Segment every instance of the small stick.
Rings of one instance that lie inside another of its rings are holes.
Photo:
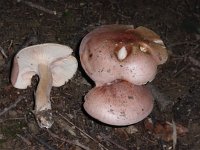
[[[17,106],[18,103],[24,99],[21,95],[19,98],[18,96],[18,99],[14,102],[16,103],[11,104],[9,107],[5,108],[4,109],[1,113],[0,111],[0,116],[4,114],[13,108]]]
[[[172,121],[172,125],[173,131],[172,135],[173,143],[173,150],[177,149],[176,148],[177,140],[177,132],[176,125],[173,119]]]
[[[17,2],[22,2],[29,6],[33,8],[35,8],[49,14],[57,15],[57,12],[55,11],[50,10],[41,6],[28,1],[22,0],[17,0]]]
[[[5,58],[9,58],[8,57],[5,52],[3,48],[0,46],[0,51]]]
[[[181,45],[197,45],[195,43],[199,41],[199,39],[191,41],[189,41],[175,42],[177,43],[168,44],[167,48],[168,46],[169,48]]]
[[[200,61],[196,59],[191,56],[188,57],[191,63],[196,66],[200,68]]]
[[[129,150],[127,149],[113,141],[114,140],[110,139],[110,137],[105,135],[102,133],[100,133],[100,135],[103,139],[108,141],[114,145],[118,148],[122,150]]]
[[[105,146],[100,143],[95,139],[88,134],[78,127],[73,123],[61,114],[59,113],[57,114],[60,116],[66,121],[76,128],[82,133],[89,138],[95,142],[99,144],[99,146],[100,146],[106,150],[108,150]]]
[[[31,134],[32,137],[41,144],[50,150],[57,150],[52,147],[50,145],[40,138],[39,138],[36,136]]]
[[[130,19],[132,17],[124,15],[120,13],[116,13],[123,18]]]
[[[183,67],[177,72],[173,75],[173,77],[177,77],[179,75],[189,67],[189,64],[187,64]]]
[[[82,144],[77,140],[73,141],[62,138],[61,138],[57,135],[53,133],[49,130],[47,130],[50,135],[54,138],[58,139],[64,142],[66,142],[70,144],[78,146],[83,149],[85,150],[89,150],[91,149],[87,147]]]
[[[11,40],[9,45],[8,48],[9,50],[13,44],[13,40]]]
[[[7,118],[2,120],[1,118],[0,123],[3,122],[11,120],[24,120],[26,118],[22,117],[18,117],[20,118]]]
[[[26,138],[19,134],[16,134],[17,138],[18,137],[29,146],[31,145],[31,142]]]

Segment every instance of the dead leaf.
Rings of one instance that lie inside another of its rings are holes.
[[[171,123],[167,121],[162,121],[158,120],[154,121],[151,120],[153,119],[149,118],[144,121],[145,128],[149,131],[157,138],[159,138],[167,142],[172,141],[173,139],[173,127],[172,123]],[[186,135],[187,132],[188,134],[188,129],[182,125],[177,123],[175,123],[177,135],[178,138],[178,136],[182,136]]]
[[[63,131],[68,131],[72,136],[76,136],[75,129],[75,127],[73,126],[71,126],[66,122],[60,119],[56,118],[55,117],[55,121]]]

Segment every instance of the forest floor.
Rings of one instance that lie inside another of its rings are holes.
[[[117,0],[101,0],[97,1],[81,0],[54,0],[50,1],[44,0],[0,0],[0,44],[1,48],[0,59],[0,150],[81,150],[168,150],[174,149],[181,150],[200,150],[200,32],[200,0],[180,0],[168,1],[162,0],[158,1],[154,0],[127,0],[123,1]],[[99,122],[88,116],[83,109],[84,95],[94,86],[84,73],[80,64],[76,74],[70,81],[63,86],[57,88],[53,87],[51,94],[52,109],[55,122],[50,130],[39,128],[36,122],[32,111],[34,107],[34,91],[36,90],[38,78],[34,76],[31,86],[26,89],[22,90],[14,88],[10,81],[10,74],[12,67],[12,61],[15,54],[24,47],[31,45],[49,42],[62,44],[70,46],[74,51],[73,55],[79,60],[78,54],[80,41],[87,33],[99,26],[106,24],[128,24],[136,26],[144,26],[156,32],[163,40],[168,50],[169,56],[168,62],[159,67],[157,76],[152,83],[156,88],[155,101],[154,109],[147,119],[133,125],[121,127],[110,126]],[[151,121],[153,121],[153,127],[150,129]]]

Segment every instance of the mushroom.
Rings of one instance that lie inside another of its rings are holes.
[[[87,93],[85,97],[84,108],[89,115],[105,123],[113,125],[127,125],[139,122],[152,112],[153,104],[153,98],[152,94],[144,84],[153,80],[157,72],[157,66],[166,62],[168,57],[166,48],[163,42],[157,34],[151,30],[141,26],[136,28],[130,25],[104,25],[88,33],[83,39],[80,45],[80,51],[79,51],[81,63],[86,73],[95,83],[95,87]]]
[[[58,87],[64,85],[68,80],[72,78],[75,73],[77,69],[77,62],[76,58],[71,55],[73,51],[70,47],[63,45],[51,43],[45,43],[24,48],[24,49],[20,50],[14,58],[13,66],[11,76],[11,80],[12,84],[15,88],[22,89],[26,89],[31,83],[31,79],[33,75],[37,74],[40,78],[35,95],[35,114],[38,124],[41,128],[46,127],[44,128],[49,128],[52,126],[53,122],[52,114],[51,110],[50,93],[52,86]]]
[[[118,80],[117,80],[110,84],[104,84],[106,85],[100,87],[96,87],[89,91],[85,97],[85,99],[84,108],[89,115],[104,123],[119,126],[128,125],[139,122],[149,115],[152,110],[153,106],[153,97],[150,91],[146,86],[142,86],[134,85],[126,81]]]
[[[92,80],[95,81],[96,86],[100,86],[106,83],[112,82],[117,79],[125,80],[137,85],[141,85],[151,81],[154,79],[157,71],[157,66],[164,63],[168,58],[167,51],[165,47],[163,42],[158,35],[151,30],[144,27],[139,27],[134,29],[134,27],[130,25],[104,25],[92,31],[84,37],[81,43],[80,48],[80,57],[81,63],[85,71]]]

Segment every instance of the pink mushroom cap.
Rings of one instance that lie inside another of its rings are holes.
[[[96,87],[89,91],[85,97],[84,109],[85,109],[88,114],[100,121],[107,124],[119,126],[128,125],[136,123],[142,120],[149,115],[152,110],[153,106],[153,97],[149,89],[145,86],[140,86],[134,85],[126,81],[123,81],[119,80],[121,81],[116,81],[110,84],[105,85],[100,87]]]
[[[117,79],[125,80],[137,85],[141,85],[151,81],[154,79],[157,72],[157,66],[164,63],[168,58],[167,51],[162,41],[158,35],[151,30],[144,27],[139,27],[135,29],[130,25],[104,25],[92,31],[84,37],[81,43],[80,48],[80,57],[81,63],[84,69],[88,75],[96,84],[98,86],[111,82]]]

